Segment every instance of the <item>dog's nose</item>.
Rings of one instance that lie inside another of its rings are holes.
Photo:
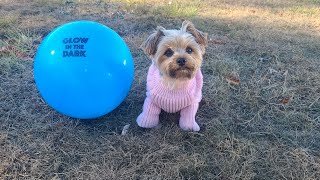
[[[185,58],[178,58],[177,60],[177,64],[180,66],[184,66],[186,62]]]

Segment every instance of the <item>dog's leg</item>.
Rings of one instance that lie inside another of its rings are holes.
[[[151,102],[151,99],[147,97],[145,100],[143,107],[143,112],[138,116],[137,120],[137,124],[141,127],[147,128],[151,128],[156,127],[159,123],[159,115],[161,111],[161,109]]]
[[[195,116],[198,109],[199,104],[198,103],[194,103],[181,110],[180,115],[181,116],[179,122],[180,127],[184,130],[187,131],[198,131],[201,129],[195,120]]]

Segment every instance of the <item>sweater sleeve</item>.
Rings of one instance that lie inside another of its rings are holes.
[[[154,77],[156,76],[154,76],[156,69],[156,67],[152,64],[149,68],[147,78],[147,92],[151,91],[150,90],[150,89],[154,88]]]
[[[199,102],[200,102],[202,98],[202,94],[203,80],[203,76],[201,72],[201,71],[200,69],[197,73],[195,79],[196,77],[196,89],[195,93],[196,101]]]

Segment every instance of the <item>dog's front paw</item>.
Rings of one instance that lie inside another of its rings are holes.
[[[143,115],[145,114],[141,113],[138,117],[136,121],[138,125],[139,126],[145,128],[154,128],[158,126],[159,122],[159,118],[158,116],[156,117],[147,117]]]
[[[181,120],[180,120],[179,124],[180,128],[186,131],[196,131],[196,132],[200,130],[200,128],[198,124],[196,124],[198,123],[194,121],[188,122]]]

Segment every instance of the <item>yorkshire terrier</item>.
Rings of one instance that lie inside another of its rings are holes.
[[[147,96],[144,102],[143,111],[137,118],[137,123],[140,127],[149,128],[156,127],[159,123],[159,116],[161,109],[169,113],[174,113],[180,111],[180,116],[179,125],[183,130],[190,131],[199,131],[200,128],[195,119],[196,113],[198,109],[202,96],[203,77],[200,69],[207,44],[207,33],[204,33],[196,29],[192,22],[188,21],[183,21],[181,29],[167,30],[162,27],[158,27],[156,31],[148,37],[144,43],[141,46],[145,53],[149,56],[152,61],[152,63],[148,70],[147,81]]]

